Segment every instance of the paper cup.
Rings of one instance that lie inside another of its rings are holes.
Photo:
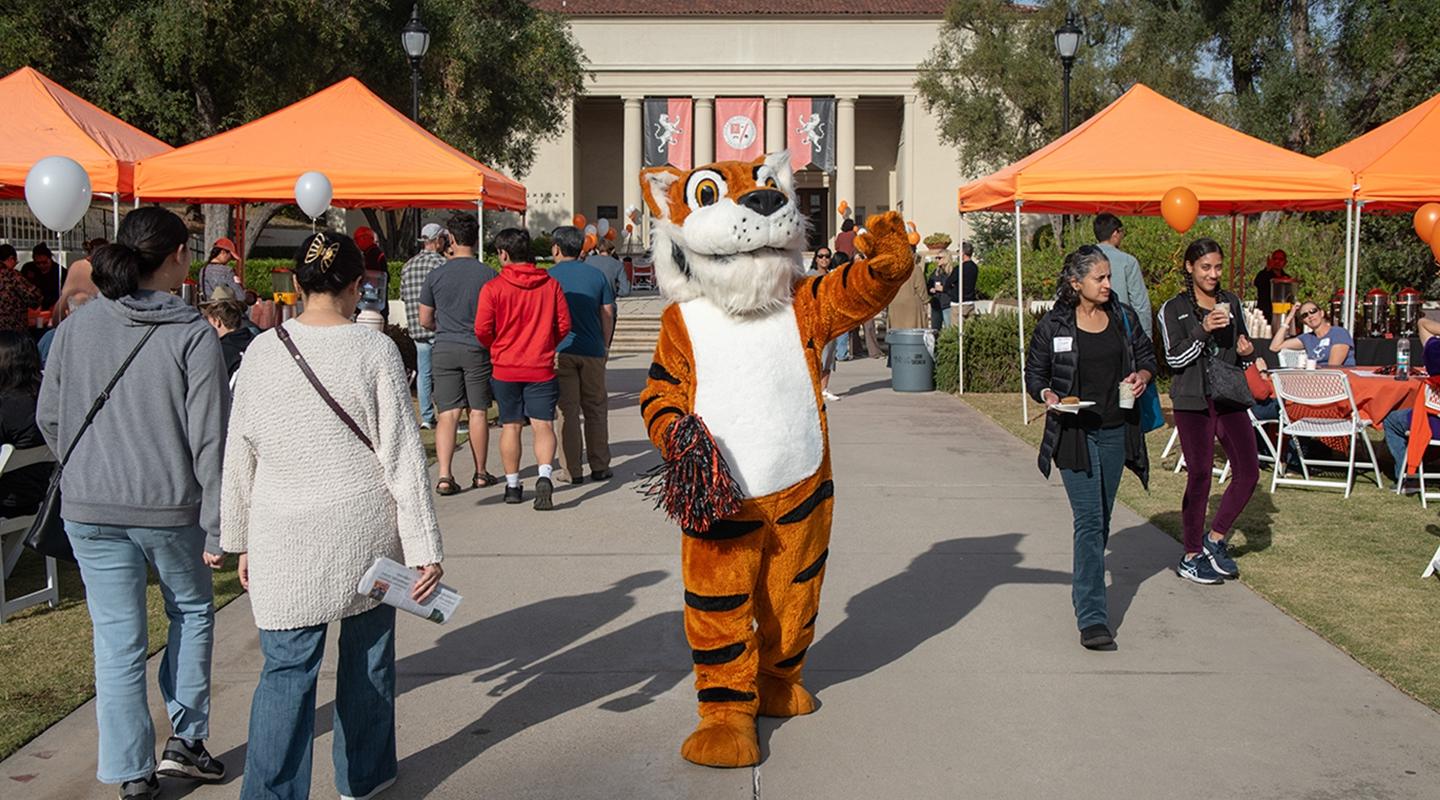
[[[1318,366],[1316,359],[1311,358],[1307,358],[1305,362],[1305,370],[1316,370]]]
[[[1121,409],[1132,409],[1135,404],[1135,397],[1133,385],[1122,381],[1119,385],[1119,405]]]
[[[1226,314],[1229,319],[1232,315],[1230,304],[1229,302],[1217,302],[1214,307],[1216,311],[1221,311]]]

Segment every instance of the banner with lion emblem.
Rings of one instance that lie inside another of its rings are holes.
[[[691,98],[681,98],[645,98],[643,108],[644,146],[644,167],[653,167],[669,165],[682,170],[692,169],[693,149],[693,102]]]
[[[792,97],[787,100],[786,117],[786,139],[793,169],[798,170],[811,164],[824,172],[833,172],[836,164],[836,150],[834,137],[836,106],[834,97]]]

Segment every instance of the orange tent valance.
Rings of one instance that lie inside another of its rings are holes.
[[[486,209],[523,211],[527,205],[524,186],[455,149],[384,102],[353,76],[290,106],[239,127],[139,163],[136,168],[136,192],[143,201],[233,203],[293,201],[296,178],[308,171],[324,172],[334,188],[333,205],[340,207],[460,207],[482,200]]]
[[[1440,201],[1440,95],[1436,95],[1418,106],[1342,146],[1319,156],[1320,161],[1343,167],[1355,173],[1356,197],[1371,211],[1410,211],[1427,202]]]
[[[131,195],[134,163],[140,159],[171,151],[170,146],[96,107],[30,67],[23,67],[0,79],[0,108],[5,109],[4,137],[0,137],[0,198],[23,197],[25,177],[36,162],[50,156],[65,156],[79,163],[89,175],[93,191],[98,194]]]
[[[1158,214],[1159,199],[1170,189],[1181,185],[1196,192],[1202,214],[1254,213],[1273,209],[1310,210],[1337,209],[1351,196],[1352,173],[1343,167],[1324,163],[1245,135],[1184,107],[1138,83],[1103,110],[1051,144],[993,174],[967,184],[959,190],[959,211],[1012,211],[1016,200],[1023,201],[1022,211],[1040,213],[1096,213],[1104,211],[1125,215]]]

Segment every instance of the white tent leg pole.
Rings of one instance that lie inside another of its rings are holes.
[[[958,283],[960,292],[959,303],[952,306],[952,314],[957,330],[957,394],[964,395],[964,343],[963,339],[964,275],[963,265],[964,255],[963,249],[965,240],[964,233],[965,225],[963,212],[960,216],[960,233],[962,265],[958,265],[953,268],[961,270],[961,275]]]
[[[1021,230],[1020,211],[1023,201],[1016,200],[1014,204],[1014,231],[1017,310],[1017,325],[1019,348],[1019,359],[1022,401],[1022,424],[1028,424],[1028,396],[1025,390],[1024,379],[1026,345],[1024,331],[1024,317],[1025,313],[1021,259]]]
[[[1351,262],[1352,280],[1355,290],[1356,296],[1352,304],[1352,308],[1358,308],[1360,294],[1359,271],[1360,242],[1362,215],[1364,201],[1357,201],[1355,205],[1354,224],[1354,233]],[[1352,309],[1352,327],[1348,329],[1352,336],[1356,334],[1354,313]]]
[[[484,257],[483,201],[483,199],[477,199],[477,217],[478,231],[476,257],[483,261]]]
[[[134,195],[133,202],[133,208],[136,209],[140,208],[141,199],[138,193]]]
[[[1354,231],[1355,219],[1350,215],[1355,213],[1354,204],[1351,200],[1345,200],[1345,307],[1341,312],[1341,325],[1354,336],[1355,326],[1351,324],[1351,299],[1355,290],[1351,282],[1351,236]]]
[[[111,197],[112,201],[112,220],[113,224],[112,231],[112,240],[118,240],[118,226],[120,222],[119,207],[119,197],[118,193],[112,193]]]

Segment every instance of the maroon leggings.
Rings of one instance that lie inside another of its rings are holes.
[[[1174,411],[1174,418],[1187,468],[1187,483],[1182,505],[1183,542],[1186,553],[1201,553],[1203,539],[1206,534],[1205,521],[1212,479],[1213,444],[1217,436],[1231,464],[1232,475],[1210,529],[1226,534],[1252,496],[1259,477],[1258,450],[1251,423],[1245,410],[1220,413],[1216,411],[1213,401],[1208,401],[1207,411]]]

